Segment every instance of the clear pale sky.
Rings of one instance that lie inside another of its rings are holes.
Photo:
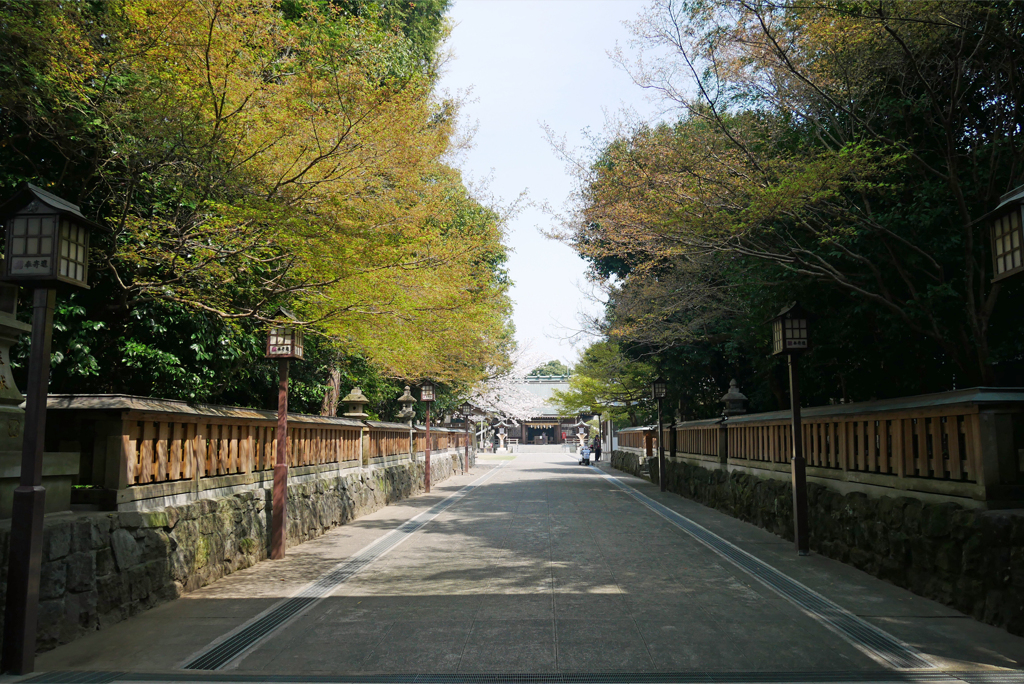
[[[630,36],[622,21],[635,19],[645,4],[630,0],[457,0],[448,15],[456,25],[448,44],[455,57],[448,62],[440,87],[453,93],[473,88],[463,115],[465,122],[477,125],[473,148],[463,159],[461,167],[468,180],[490,178],[489,191],[508,203],[526,189],[532,202],[560,210],[574,187],[564,165],[546,140],[542,124],[567,137],[570,146],[583,144],[585,128],[600,133],[608,115],[630,106],[644,115],[653,109],[645,95],[606,55],[618,43],[625,47]],[[552,219],[537,207],[530,207],[509,223],[507,244],[513,249],[509,263],[518,340],[548,358],[574,363],[582,346],[572,347],[565,337],[579,328],[577,311],[600,309],[586,298],[585,264],[569,247],[544,237],[539,230],[551,227]]]

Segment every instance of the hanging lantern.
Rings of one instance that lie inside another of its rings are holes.
[[[88,270],[89,238],[91,230],[104,230],[101,226],[85,218],[79,211],[79,207],[26,182],[19,189],[15,196],[0,209],[0,215],[6,218],[6,249],[3,280],[33,285],[37,287],[55,287],[59,282],[87,288]]]
[[[993,259],[993,282],[1001,280],[1024,270],[1024,221],[1022,221],[1022,206],[1024,206],[1024,186],[1021,186],[1002,196],[998,207],[988,215],[990,241]]]
[[[667,389],[667,383],[663,377],[660,376],[652,382],[652,399],[657,400],[663,399],[666,395]]]
[[[302,328],[286,323],[277,323],[271,327],[267,341],[266,358],[291,359],[303,360],[303,333]],[[279,308],[275,315],[278,318],[298,322],[297,318],[289,311],[283,308]]]
[[[806,351],[810,348],[809,341],[809,316],[797,301],[782,310],[777,317],[772,320],[773,355],[798,354]]]

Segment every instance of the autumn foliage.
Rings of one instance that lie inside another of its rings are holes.
[[[458,103],[435,97],[433,53],[442,24],[436,11],[429,27],[394,24],[403,17],[373,4],[252,0],[118,0],[104,3],[0,2],[0,36],[5,46],[0,66],[0,124],[5,132],[3,186],[29,179],[80,203],[114,230],[92,255],[97,278],[93,294],[76,295],[83,306],[76,316],[94,324],[86,356],[98,356],[103,343],[121,348],[100,365],[126,368],[135,351],[180,369],[201,367],[205,359],[188,351],[190,340],[167,342],[140,329],[140,320],[181,322],[180,328],[161,326],[170,335],[210,335],[236,349],[220,380],[195,380],[205,398],[218,395],[231,374],[245,376],[247,361],[258,358],[262,331],[278,306],[288,306],[308,323],[323,371],[353,354],[388,376],[470,383],[488,366],[499,362],[508,340],[502,224],[497,214],[474,199],[446,160],[457,144]],[[106,373],[97,389],[120,389]]]
[[[818,313],[816,348],[807,358],[809,401],[845,400],[918,393],[979,384],[1020,382],[1021,328],[1016,304],[999,296],[1004,286],[994,285],[983,217],[998,204],[1000,196],[1024,181],[1020,143],[1024,74],[1023,14],[1015,3],[902,1],[836,2],[829,0],[658,0],[633,26],[637,42],[619,58],[637,83],[660,96],[670,115],[658,122],[627,122],[578,162],[580,186],[560,236],[591,262],[593,277],[608,289],[609,307],[602,329],[644,360],[656,359],[679,380],[676,399],[713,415],[731,376],[738,377],[762,409],[786,405],[782,372],[768,358],[767,320],[793,298]]]

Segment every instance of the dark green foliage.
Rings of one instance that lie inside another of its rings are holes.
[[[568,375],[570,372],[570,368],[557,359],[551,360],[539,366],[531,371],[528,376],[537,376]]]
[[[911,395],[986,384],[1024,385],[1024,319],[1019,313],[1024,281],[993,284],[985,214],[997,206],[1000,195],[1023,182],[1020,149],[1024,71],[1021,4],[912,2],[778,4],[682,1],[670,13],[656,7],[651,24],[678,28],[687,58],[696,60],[708,92],[729,95],[721,100],[679,94],[679,122],[640,127],[596,153],[573,246],[590,260],[594,274],[615,280],[607,316],[609,333],[633,359],[655,362],[670,381],[670,403],[690,418],[717,416],[730,378],[736,378],[755,412],[789,407],[786,359],[770,357],[768,320],[793,299],[818,316],[812,323],[812,349],[800,358],[801,393],[805,406]],[[647,74],[657,82],[669,71]]]
[[[65,3],[0,0],[0,77],[4,84],[0,107],[0,201],[26,180],[80,205],[84,214],[112,226],[128,213],[173,220],[188,226],[201,205],[212,197],[229,202],[245,196],[240,209],[267,212],[265,223],[275,223],[274,208],[238,185],[225,186],[226,168],[236,163],[210,147],[209,154],[189,156],[195,126],[183,119],[177,137],[141,124],[153,112],[112,108],[113,93],[136,87],[139,75],[113,67],[81,86],[88,96],[66,91],[77,82],[65,72],[90,54],[117,53],[115,41],[126,39],[124,4],[114,0]],[[89,290],[59,291],[55,316],[50,391],[54,393],[120,393],[267,409],[277,408],[277,362],[263,359],[267,324],[237,311],[263,314],[288,301],[288,295],[267,297],[266,282],[275,279],[270,266],[227,273],[214,289],[231,301],[233,317],[225,317],[163,298],[161,293],[138,296],[132,276],[162,268],[142,258],[134,271],[110,260],[117,251],[109,235],[93,235]],[[422,75],[433,78],[437,48],[445,33],[444,16],[449,0],[363,2],[342,0],[284,0],[277,5],[286,18],[297,22],[313,7],[338,20],[326,29],[359,34],[364,40],[351,42],[361,48],[382,44],[379,68],[381,82],[423,82]],[[342,396],[357,384],[371,401],[366,410],[375,418],[394,419],[399,408],[396,401],[405,383],[386,377],[362,356],[314,333],[307,335],[306,360],[291,363],[290,409],[319,414],[332,369],[340,370]],[[69,42],[65,53],[50,33],[62,21],[82,28],[82,46]],[[29,341],[27,334],[11,351],[16,380],[23,389]],[[506,281],[503,249],[483,255],[498,281]],[[461,228],[475,229],[489,211],[475,204],[466,210]],[[21,292],[20,319],[31,320],[31,292]],[[440,389],[439,409],[455,402],[454,390]],[[137,246],[121,231],[116,246],[132,252]],[[159,87],[153,89],[153,104],[161,100]]]
[[[385,31],[403,35],[408,41],[410,58],[420,71],[431,76],[435,75],[437,49],[445,35],[444,18],[452,0],[281,0],[280,9],[288,19],[299,19],[310,6],[340,10],[345,15],[369,20]]]

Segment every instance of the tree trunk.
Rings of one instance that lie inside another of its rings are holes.
[[[328,386],[326,390],[321,409],[320,415],[327,416],[337,416],[337,408],[340,397],[340,389],[341,375],[340,370],[333,367],[330,371],[327,383]]]

